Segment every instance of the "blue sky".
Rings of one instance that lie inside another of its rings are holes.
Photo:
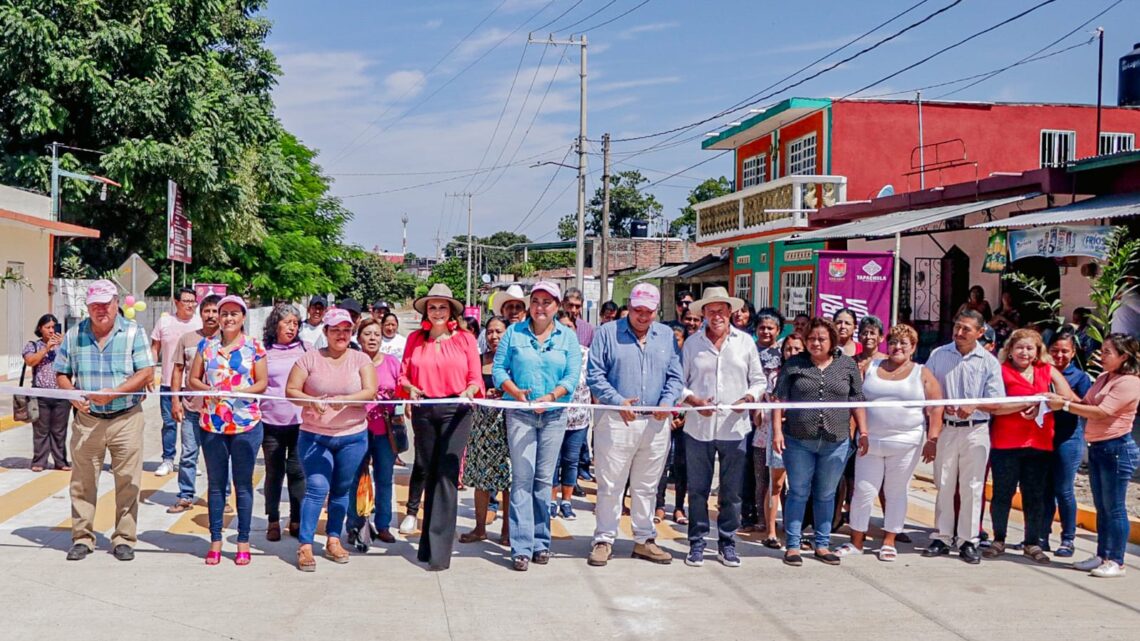
[[[568,152],[578,131],[578,50],[527,44],[528,32],[566,14],[543,30],[563,39],[588,27],[588,137],[634,137],[705,119],[778,81],[920,1],[804,0],[795,3],[752,0],[513,0],[459,0],[431,2],[273,0],[265,14],[274,24],[269,43],[285,72],[273,97],[284,125],[321,153],[318,160],[335,181],[334,191],[356,215],[346,231],[349,242],[399,251],[401,214],[409,215],[409,250],[425,256],[435,252],[435,238],[466,234],[466,204],[444,194],[474,191],[474,234],[517,229],[534,239],[551,240],[560,217],[575,210],[574,170],[529,166],[540,161],[577,163]],[[1028,57],[1113,4],[1115,0],[1056,0],[1023,18],[859,94],[865,96],[914,89],[995,70]],[[848,94],[958,40],[1038,4],[1040,0],[966,0],[868,54],[763,102],[761,106],[792,96],[836,97]],[[1014,68],[947,98],[973,100],[1095,103],[1096,45],[1092,44]],[[700,134],[718,129],[747,111],[722,116],[648,152],[632,155],[668,137],[614,144],[615,170],[637,168],[655,182],[712,156],[700,149]],[[1095,26],[1105,26],[1105,104],[1116,104],[1116,61],[1140,39],[1140,1],[1125,0],[1092,23],[1042,53],[1047,54],[1088,41]],[[730,154],[651,186],[669,219],[676,217],[689,190],[704,178],[732,174]],[[777,88],[822,68],[950,4],[955,0],[928,0],[905,15]],[[588,195],[600,184],[601,157],[590,155]],[[963,83],[924,91],[926,100],[962,87]],[[591,28],[629,11],[609,24]]]

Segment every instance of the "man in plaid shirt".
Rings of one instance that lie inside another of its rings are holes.
[[[141,405],[142,396],[128,393],[142,391],[154,378],[152,356],[145,334],[139,326],[118,314],[118,289],[111,281],[99,280],[88,286],[86,301],[89,317],[68,331],[54,364],[60,389],[88,391],[83,399],[70,401],[76,410],[71,441],[73,464],[70,492],[72,503],[72,544],[67,560],[81,560],[94,550],[96,540],[93,525],[98,494],[98,477],[108,451],[116,490],[116,522],[112,542],[114,556],[121,561],[134,560],[133,548],[137,540],[137,518],[140,487],[144,420]]]

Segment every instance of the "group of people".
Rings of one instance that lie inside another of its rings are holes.
[[[708,287],[700,298],[681,292],[673,327],[658,321],[661,294],[653,284],[636,284],[624,309],[608,308],[597,328],[582,319],[582,293],[545,281],[497,294],[491,316],[481,323],[463,317],[464,307],[442,283],[414,302],[421,326],[403,338],[396,317],[380,302],[365,319],[358,304],[312,298],[305,319],[293,305],[276,305],[260,339],[245,334],[247,306],[239,296],[196,298],[192,289],[178,292],[175,314],[163,318],[148,344],[140,328],[117,313],[117,289],[100,280],[88,289],[88,317],[64,335],[46,319],[25,354],[39,382],[87,393],[76,401],[71,443],[73,542],[67,558],[80,560],[93,550],[96,482],[105,452],[110,452],[118,507],[112,553],[123,561],[134,557],[143,426],[139,395],[153,382],[155,357],[162,355],[163,473],[171,473],[179,427],[182,445],[176,513],[192,508],[199,446],[206,460],[211,545],[205,563],[219,564],[228,493],[236,496],[237,565],[248,564],[254,464],[260,449],[265,461],[267,539],[280,540],[282,483],[289,494],[288,534],[298,538],[297,568],[314,571],[317,523],[327,503],[323,558],[348,563],[344,541],[364,551],[372,540],[392,543],[393,467],[407,444],[406,420],[411,426],[416,453],[401,532],[421,530],[417,557],[434,571],[450,567],[462,483],[475,489],[476,527],[457,538],[465,544],[485,540],[488,511],[504,510],[501,538],[517,571],[552,560],[551,518],[575,519],[572,498],[591,454],[598,495],[589,565],[604,566],[612,557],[628,492],[635,558],[667,565],[674,557],[655,542],[670,479],[677,494],[672,518],[688,528],[687,566],[702,566],[712,526],[708,500],[717,477],[716,559],[727,567],[740,566],[736,532],[753,530],[791,566],[802,565],[801,547],[829,566],[866,551],[876,496],[884,513],[878,559],[893,562],[903,539],[909,482],[920,459],[933,463],[937,492],[934,535],[923,556],[957,553],[972,565],[1016,547],[1037,563],[1073,555],[1076,515],[1073,482],[1086,441],[1098,526],[1097,555],[1073,566],[1101,577],[1121,576],[1128,532],[1125,493],[1140,456],[1130,433],[1140,393],[1140,344],[1122,333],[1105,337],[1100,358],[1103,373],[1093,382],[1079,367],[1080,342],[1072,332],[1055,332],[1047,345],[1033,329],[1014,330],[996,358],[981,342],[987,328],[981,312],[965,306],[954,319],[953,342],[936,349],[924,365],[913,361],[920,337],[908,324],[885,328],[879,319],[842,308],[827,318],[797,317],[784,337],[785,320],[775,308],[757,310],[720,287]],[[1026,535],[1018,545],[1006,541],[1012,498],[1020,488]],[[993,478],[993,542],[981,551],[986,474]],[[354,495],[365,474],[375,483],[375,514],[360,515]],[[840,513],[850,520],[851,540],[833,549],[830,535]],[[1055,509],[1060,512],[1061,540],[1054,551],[1049,542]],[[62,448],[49,447],[55,465],[68,465]],[[776,409],[756,411],[742,405],[774,400]],[[475,398],[504,399],[502,406],[473,405]],[[991,400],[1019,396],[1035,397],[1024,403]],[[782,502],[783,543],[775,526]],[[43,443],[63,440],[45,428]]]

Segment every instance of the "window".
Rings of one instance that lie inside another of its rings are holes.
[[[734,296],[748,302],[751,300],[752,276],[749,272],[735,275],[734,286]]]
[[[813,291],[813,270],[804,270],[786,271],[781,273],[780,304],[781,311],[787,319],[792,319],[797,314],[802,313],[811,315],[814,308]]]
[[[1098,154],[1101,155],[1135,150],[1135,134],[1129,133],[1124,133],[1102,132],[1099,137]]]
[[[1040,141],[1040,167],[1062,167],[1069,162],[1075,160],[1076,146],[1076,131],[1048,130],[1042,130]]]
[[[813,133],[792,141],[788,145],[787,175],[816,175],[816,134]]]
[[[742,189],[761,184],[766,182],[767,164],[767,154],[760,154],[744,159],[742,166]]]

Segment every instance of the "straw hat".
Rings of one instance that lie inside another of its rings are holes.
[[[453,297],[451,289],[445,283],[437,283],[432,286],[427,294],[415,300],[413,304],[414,309],[421,314],[425,314],[427,301],[431,299],[439,299],[446,300],[451,306],[454,311],[456,316],[462,316],[464,309],[462,302]]]
[[[503,316],[502,308],[507,302],[517,301],[522,302],[525,308],[529,303],[520,285],[512,284],[504,291],[496,292],[493,307],[494,314],[498,316]]]
[[[689,309],[694,313],[698,315],[702,314],[703,306],[712,303],[725,303],[730,306],[731,312],[735,312],[741,309],[744,305],[744,301],[740,298],[730,297],[726,289],[720,286],[707,288],[704,292],[702,298],[691,303]]]

